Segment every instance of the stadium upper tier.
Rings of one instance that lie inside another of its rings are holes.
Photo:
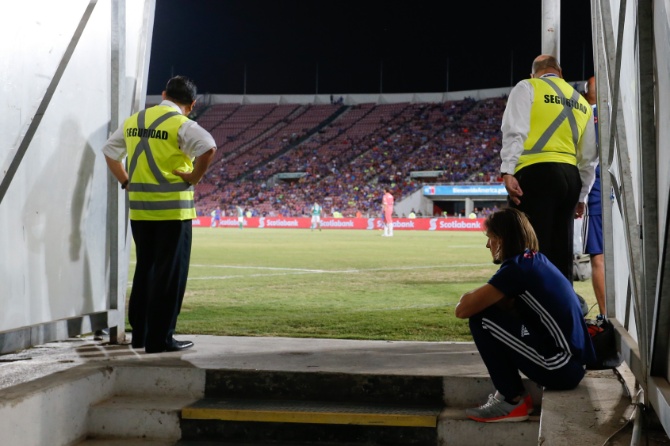
[[[218,147],[216,157],[204,179],[196,188],[196,203],[199,214],[205,215],[218,206],[227,211],[238,205],[250,210],[255,215],[273,215],[296,216],[305,215],[315,200],[323,204],[327,213],[337,210],[346,215],[379,215],[383,187],[390,186],[397,201],[422,185],[422,177],[411,177],[412,172],[436,172],[427,178],[433,183],[498,182],[499,154],[501,141],[500,124],[507,98],[501,97],[476,100],[471,98],[438,103],[359,104],[350,106],[341,104],[217,104],[200,110],[197,121],[214,136]]]

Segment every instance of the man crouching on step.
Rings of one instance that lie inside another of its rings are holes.
[[[463,295],[455,308],[455,315],[460,318],[469,318],[469,325],[473,338],[497,391],[480,407],[466,410],[466,415],[471,419],[482,422],[509,422],[526,420],[532,408],[532,402],[523,385],[520,372],[536,383],[549,389],[564,390],[575,388],[585,375],[584,365],[593,361],[595,356],[577,296],[569,281],[538,249],[538,242],[534,231],[525,214],[513,208],[506,208],[490,215],[485,221],[487,244],[495,264],[501,264],[500,269],[489,279],[488,283]]]

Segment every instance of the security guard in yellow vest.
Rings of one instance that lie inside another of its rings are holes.
[[[192,233],[192,219],[196,216],[194,204],[194,185],[201,180],[213,158],[217,145],[209,133],[187,117],[195,105],[197,91],[194,83],[186,77],[176,76],[169,80],[159,105],[141,111],[126,119],[122,127],[112,134],[103,149],[108,168],[128,193],[132,234],[136,247],[137,260],[129,304],[128,316],[132,331],[132,346],[153,353],[182,350],[193,346],[192,341],[179,341],[173,338],[185,291],[190,260]],[[123,162],[127,158],[127,169]]]
[[[594,180],[597,155],[591,107],[578,92],[562,78],[562,70],[556,58],[549,55],[540,55],[533,61],[531,79],[520,81],[510,92],[502,122],[501,174],[508,193],[509,205],[526,213],[537,235],[540,251],[572,282],[574,219],[582,216],[585,202]]]

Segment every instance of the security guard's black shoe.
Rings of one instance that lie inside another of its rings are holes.
[[[174,340],[172,345],[168,346],[166,349],[167,352],[171,352],[184,350],[190,348],[194,346],[194,343],[191,341],[180,341]]]
[[[193,347],[194,343],[191,341],[178,341],[173,339],[169,345],[158,348],[154,348],[150,346],[145,347],[145,352],[148,353],[174,352],[184,350]]]

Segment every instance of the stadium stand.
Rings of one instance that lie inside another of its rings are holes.
[[[198,122],[214,135],[218,148],[216,158],[205,178],[196,188],[196,201],[199,214],[204,215],[219,205],[230,215],[237,204],[251,211],[254,216],[266,215],[305,216],[314,199],[322,202],[327,213],[337,210],[350,217],[357,212],[370,216],[379,215],[380,190],[389,185],[398,201],[422,185],[422,178],[412,178],[412,172],[433,171],[437,175],[429,181],[445,183],[477,183],[500,182],[498,175],[498,155],[501,143],[500,123],[506,100],[505,96],[480,100],[468,99],[438,103],[359,104],[352,106],[337,104],[219,104],[208,107],[198,115]]]

